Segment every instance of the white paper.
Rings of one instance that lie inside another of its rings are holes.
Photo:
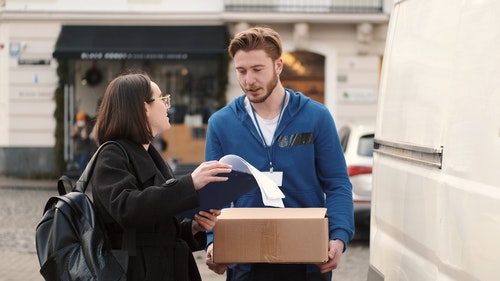
[[[270,178],[258,170],[245,160],[237,155],[230,154],[222,157],[218,162],[226,163],[232,165],[232,169],[236,171],[245,173],[252,174],[256,180],[261,191],[263,203],[267,206],[278,207],[285,207],[282,200],[285,196],[279,188],[277,184]]]

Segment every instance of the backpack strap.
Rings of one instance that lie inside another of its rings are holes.
[[[106,142],[99,146],[99,147],[90,160],[87,165],[84,171],[76,183],[76,184],[73,191],[77,191],[80,192],[85,193],[88,183],[88,181],[91,177],[94,169],[96,158],[97,160],[98,155],[102,149],[106,146],[110,144],[114,144],[118,146],[122,150],[126,157],[128,162],[130,161],[129,158],[128,154],[123,146],[123,145],[116,141],[106,141]],[[59,183],[58,185],[58,190],[59,188]]]
[[[57,189],[60,196],[64,195],[68,193],[68,191],[72,191],[73,187],[73,183],[71,179],[67,176],[66,175],[62,175],[59,179],[57,183]]]
[[[126,157],[128,164],[130,161],[128,154],[122,144],[117,141],[113,141],[109,140],[111,141],[107,141],[101,145],[99,147],[90,160],[87,165],[84,171],[76,183],[73,191],[81,192],[83,193],[87,190],[88,183],[91,178],[95,165],[96,160],[100,152],[104,147],[108,145],[113,144],[117,145],[122,151]],[[129,256],[136,256],[136,242],[135,229],[125,229],[122,235],[122,250],[127,250]],[[106,239],[109,242],[110,237],[109,237],[108,233],[105,233]],[[101,218],[101,222],[103,225],[103,229],[105,229],[104,222]],[[94,193],[95,197],[98,193]]]

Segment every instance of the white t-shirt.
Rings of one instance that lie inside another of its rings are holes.
[[[281,116],[285,109],[287,105],[288,101],[288,93],[285,91],[286,98],[284,107],[283,108],[279,115],[272,119],[265,119],[260,116],[256,113],[254,114],[257,118],[258,124],[256,122],[254,116],[253,111],[248,98],[245,98],[245,107],[253,122],[260,135],[259,126],[266,144],[267,146],[271,145],[274,134]]]

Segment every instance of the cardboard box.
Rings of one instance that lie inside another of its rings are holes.
[[[326,208],[228,208],[223,210],[214,229],[214,263],[321,263],[328,260],[328,243],[329,239],[328,222],[326,215]]]

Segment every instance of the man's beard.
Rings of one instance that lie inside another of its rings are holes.
[[[255,103],[262,103],[266,101],[272,93],[273,91],[276,87],[278,83],[278,76],[275,71],[273,79],[268,83],[266,89],[268,90],[264,96],[260,97],[255,97],[247,96],[250,102]]]

